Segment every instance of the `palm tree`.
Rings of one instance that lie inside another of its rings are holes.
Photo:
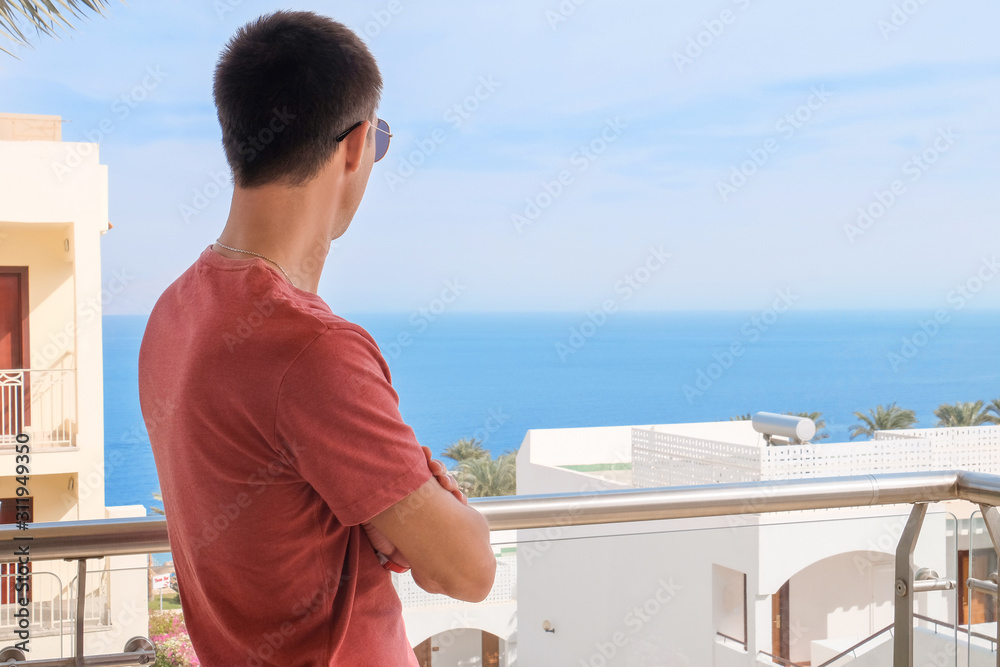
[[[738,415],[734,417],[730,417],[728,421],[748,421],[752,419],[752,416],[749,412],[744,415]]]
[[[938,426],[951,427],[976,426],[988,423],[993,423],[989,408],[984,408],[984,402],[980,400],[975,402],[958,402],[954,404],[943,404],[933,412],[939,419]]]
[[[442,456],[449,458],[460,464],[466,460],[484,458],[490,458],[490,452],[484,449],[481,442],[474,438],[463,438],[454,443],[442,452]]]
[[[165,511],[161,508],[152,506],[149,508],[154,514],[161,515],[165,515]],[[153,498],[158,501],[162,503],[162,495],[160,491],[152,493]]]
[[[850,435],[851,440],[862,435],[873,436],[876,430],[895,430],[909,428],[917,422],[914,411],[898,408],[894,402],[886,407],[880,405],[874,410],[869,410],[868,415],[858,412],[853,413],[861,424],[852,427]]]
[[[495,459],[488,457],[482,457],[467,459],[461,462],[456,469],[456,477],[463,492],[470,498],[494,496],[516,495],[516,453],[508,452]]]
[[[84,18],[86,10],[103,16],[103,8],[108,5],[106,0],[18,0],[0,0],[0,37],[17,45],[28,46],[27,37],[21,28],[34,29],[37,34],[56,36],[59,27],[74,29],[70,19]],[[14,55],[9,51],[0,47],[0,51]]]
[[[993,399],[987,407],[985,411],[993,413],[989,418],[990,423],[996,424],[1000,424],[1000,398],[996,399]]]
[[[812,440],[815,441],[826,439],[830,437],[828,432],[820,432],[825,430],[826,426],[825,420],[822,417],[823,412],[787,412],[784,414],[806,418],[807,418],[813,421],[816,427],[817,433]]]

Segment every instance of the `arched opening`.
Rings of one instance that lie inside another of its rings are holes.
[[[436,633],[413,648],[420,667],[507,667],[507,642],[490,632],[473,628],[458,628]]]
[[[798,664],[810,664],[815,653],[835,655],[841,650],[874,635],[893,623],[894,577],[894,561],[891,555],[879,552],[855,551],[835,555],[816,562],[794,574],[772,596],[772,654]]]

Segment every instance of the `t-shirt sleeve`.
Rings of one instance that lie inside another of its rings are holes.
[[[281,383],[276,406],[275,440],[282,453],[309,484],[320,494],[342,525],[355,525],[366,521],[406,497],[432,477],[423,453],[413,431],[403,420],[398,408],[398,397],[389,380],[387,367],[376,345],[365,335],[353,329],[327,329],[310,343],[289,367]]]

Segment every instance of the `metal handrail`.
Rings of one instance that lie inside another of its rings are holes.
[[[492,530],[523,529],[777,512],[803,510],[934,502],[960,499],[1000,506],[1000,475],[951,471],[870,475],[663,488],[602,491],[587,493],[547,494],[471,499],[469,504],[483,514]],[[73,559],[170,551],[166,517],[152,517],[111,519],[30,524],[32,559]],[[14,537],[25,534],[13,526],[0,527],[0,551],[9,553],[15,546]]]
[[[997,644],[997,639],[971,630],[960,625],[956,626],[947,622],[932,618],[918,613],[914,613],[914,618],[935,624],[935,626],[942,626],[946,628],[967,634],[971,637],[982,639],[988,641],[992,644]]]
[[[941,471],[768,481],[745,483],[487,498],[470,500],[470,505],[483,514],[492,530],[531,529],[558,526],[571,526],[868,506],[914,504],[914,511],[903,538],[912,561],[912,547],[927,503],[961,499],[980,504],[992,536],[1000,534],[1000,521],[995,508],[1000,502],[1000,475],[954,471]],[[29,537],[32,560],[60,559],[77,560],[79,581],[85,581],[86,559],[109,556],[168,552],[170,548],[166,517],[129,518],[31,524],[26,531],[13,526],[0,527],[0,550],[10,554]],[[83,657],[80,634],[75,658],[53,661],[52,666],[92,664],[97,665],[127,664],[128,654]],[[795,663],[760,652],[789,666]],[[83,621],[78,608],[77,626]],[[913,586],[912,572],[906,582]]]
[[[894,627],[894,624],[890,624],[882,629],[859,642],[819,665],[819,667],[826,667],[846,656],[867,643],[887,632],[891,632]]]
[[[742,646],[746,649],[748,645],[746,641],[740,640],[721,632],[717,632],[716,634],[721,637],[725,639],[736,643]]]
[[[793,662],[789,660],[762,650],[758,651],[758,656],[763,655],[769,658],[773,661],[776,661],[780,664],[786,667],[806,667],[798,663]]]

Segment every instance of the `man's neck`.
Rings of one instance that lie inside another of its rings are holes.
[[[219,237],[219,243],[261,255],[286,274],[295,287],[313,293],[317,292],[320,278],[334,233],[330,221],[333,217],[328,197],[321,199],[311,197],[308,190],[293,191],[275,188],[246,190],[237,188],[234,192],[230,213],[225,227]],[[231,258],[247,258],[247,254],[222,248],[217,242],[212,248],[215,252]]]

